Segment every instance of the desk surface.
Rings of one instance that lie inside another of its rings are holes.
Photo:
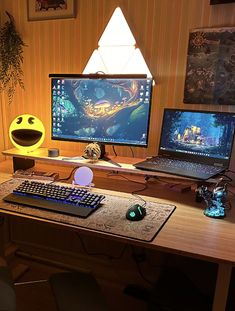
[[[223,219],[217,219],[209,218],[203,215],[204,203],[195,203],[194,192],[178,193],[168,189],[160,183],[154,182],[150,183],[147,191],[141,192],[146,200],[150,199],[157,202],[176,205],[177,208],[157,235],[152,242],[144,242],[117,236],[110,235],[106,233],[96,232],[69,224],[56,223],[53,219],[49,220],[35,218],[34,215],[29,216],[25,215],[20,215],[14,212],[0,210],[3,213],[15,215],[27,218],[35,219],[69,228],[73,230],[76,229],[92,234],[96,234],[112,239],[140,245],[145,247],[184,255],[210,261],[230,263],[235,265],[235,209],[235,200],[231,201],[232,205],[232,209],[227,212],[227,217]],[[136,189],[136,184],[123,180],[111,180],[106,177],[101,180],[100,185],[106,185],[109,190],[114,183],[116,188],[125,191],[119,193],[108,190],[101,191],[110,194],[117,194],[127,198],[132,195],[125,192],[131,192]],[[10,178],[11,175],[6,173],[0,173],[0,183]],[[100,182],[97,182],[98,187]],[[150,194],[151,198],[148,197]],[[1,165],[4,166],[2,162]]]

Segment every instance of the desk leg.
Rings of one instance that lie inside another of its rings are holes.
[[[222,264],[222,263],[218,265],[217,279],[214,298],[212,311],[225,311],[229,288],[232,270],[232,265],[226,264]]]

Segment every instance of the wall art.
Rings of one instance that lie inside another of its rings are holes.
[[[27,0],[28,18],[29,21],[44,20],[52,19],[71,18],[75,17],[75,5],[74,0]]]
[[[218,28],[196,29],[192,30],[189,35],[187,62],[184,95],[184,103],[203,104],[235,105],[235,27]]]

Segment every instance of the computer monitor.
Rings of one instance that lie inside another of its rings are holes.
[[[162,131],[159,148],[159,154],[170,154],[175,157],[186,159],[198,159],[199,162],[204,162],[212,163],[217,162],[226,165],[229,163],[234,139],[235,129],[235,113],[207,111],[176,109],[165,109],[164,112],[162,127]]]
[[[51,116],[51,136],[53,140],[73,141],[90,143],[95,142],[102,144],[111,144],[113,145],[147,147],[148,143],[148,137],[152,87],[152,79],[145,76],[134,75],[130,76],[122,75],[118,76],[104,75],[62,75],[50,74],[51,82],[51,105],[52,109]]]

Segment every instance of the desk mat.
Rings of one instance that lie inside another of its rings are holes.
[[[31,216],[75,226],[103,232],[110,234],[116,235],[148,242],[152,241],[153,239],[166,222],[175,209],[175,205],[154,202],[152,201],[147,201],[146,208],[146,215],[144,219],[140,221],[130,221],[126,219],[126,211],[133,203],[142,203],[141,199],[134,197],[122,197],[120,192],[116,195],[108,195],[105,193],[105,198],[102,202],[101,207],[85,219],[35,208],[21,205],[8,203],[1,199],[8,194],[22,182],[22,179],[12,179],[1,184],[0,185],[0,196],[1,202],[0,209],[6,210]],[[100,190],[98,194],[102,194],[102,190]]]

